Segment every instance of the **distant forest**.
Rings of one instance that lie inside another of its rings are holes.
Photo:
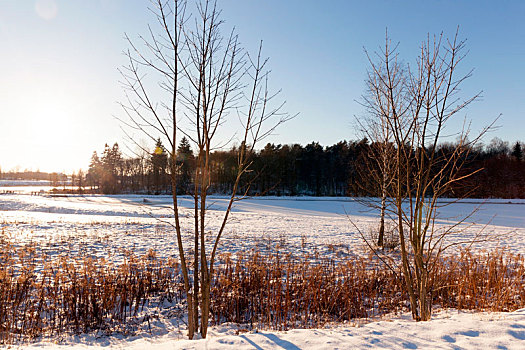
[[[298,144],[284,145],[269,143],[262,149],[251,155],[251,171],[245,176],[241,193],[248,189],[248,195],[302,196],[378,196],[377,189],[368,173],[375,170],[368,159],[371,146],[367,139],[356,141],[342,141],[326,148],[315,142],[303,146]],[[68,182],[82,192],[112,194],[122,193],[165,194],[171,193],[170,168],[170,158],[159,140],[153,152],[130,158],[124,157],[117,143],[110,147],[106,144],[103,153],[94,152],[87,173],[81,171],[68,177]],[[522,141],[512,144],[495,138],[488,145],[470,150],[467,163],[469,170],[483,169],[450,190],[447,197],[500,198],[525,198],[525,159]],[[230,150],[218,150],[212,153],[212,168],[210,193],[221,194],[231,191],[235,179],[238,148],[233,146]],[[194,172],[194,154],[187,140],[183,138],[178,147],[177,158],[178,194],[191,194],[193,189],[192,180]],[[36,172],[0,173],[0,178],[50,180],[53,186],[60,186],[66,178],[64,174]],[[452,149],[451,144],[442,144],[439,151],[446,155]]]

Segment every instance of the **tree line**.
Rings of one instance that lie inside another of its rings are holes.
[[[248,195],[298,196],[302,195],[317,196],[381,196],[373,180],[371,165],[368,161],[374,145],[365,138],[357,141],[341,141],[333,145],[324,147],[317,142],[312,142],[304,146],[299,144],[279,144],[269,143],[263,148],[250,154],[251,171],[242,181],[238,192],[242,193],[244,189],[249,187]],[[134,157],[124,157],[117,143],[110,147],[106,144],[102,153],[93,152],[89,168],[82,180],[83,173],[73,177],[74,185],[81,182],[94,192],[109,194],[126,193],[171,194],[170,172],[171,160],[159,139],[153,150]],[[480,171],[451,188],[445,195],[449,197],[496,198],[525,198],[525,157],[523,153],[524,144],[518,141],[512,145],[495,137],[488,145],[472,149],[468,154],[467,169],[482,169]],[[217,150],[211,153],[210,193],[221,194],[230,192],[234,184],[237,169],[238,145],[228,150]],[[179,180],[178,194],[191,194],[195,172],[195,155],[187,139],[183,138],[178,145],[175,169]],[[454,144],[444,143],[437,148],[444,156],[453,149]]]
[[[279,144],[269,143],[262,149],[251,154],[252,171],[243,181],[244,187],[250,185],[249,195],[300,196],[381,196],[373,181],[367,160],[373,147],[365,137],[356,141],[341,141],[333,145],[324,147],[317,142],[310,143],[305,146],[298,144]],[[52,186],[59,187],[66,182],[84,192],[111,194],[126,193],[171,194],[171,186],[169,177],[170,159],[159,139],[152,151],[132,157],[124,157],[117,142],[112,146],[106,145],[100,155],[94,150],[87,173],[81,170],[70,175],[37,171],[9,171],[0,173],[0,179],[19,180],[48,180]],[[472,150],[469,155],[469,169],[482,169],[448,192],[447,197],[500,198],[525,198],[525,143],[518,141],[512,144],[495,137],[488,145]],[[226,193],[232,189],[237,164],[238,146],[226,150],[218,150],[212,153],[212,183],[210,191],[217,194]],[[179,180],[178,194],[191,194],[195,167],[195,155],[187,139],[183,138],[178,145],[176,167]],[[454,145],[440,144],[440,150],[446,153]]]

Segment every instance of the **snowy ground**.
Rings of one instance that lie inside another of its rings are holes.
[[[157,350],[172,349],[285,349],[289,350],[306,349],[364,349],[371,348],[396,349],[524,349],[525,339],[525,308],[511,313],[472,313],[447,310],[436,313],[431,321],[415,323],[408,314],[366,323],[356,323],[349,325],[342,325],[321,329],[300,329],[283,332],[239,332],[234,325],[214,327],[207,338],[193,341],[175,338],[171,335],[153,338],[145,337],[123,339],[119,337],[106,337],[98,338],[83,336],[69,339],[65,344],[42,343],[21,347],[25,349],[80,349],[93,348],[128,349],[153,349]]]
[[[2,194],[0,198],[0,229],[20,245],[32,242],[52,253],[66,250],[71,254],[81,253],[121,259],[125,249],[144,255],[150,248],[157,250],[159,256],[176,257],[176,246],[171,221],[172,214],[170,197],[129,195],[113,196],[32,196],[28,194]],[[429,323],[415,323],[404,316],[365,324],[359,327],[342,325],[320,330],[295,330],[284,333],[270,332],[232,334],[235,327],[215,327],[209,339],[190,342],[179,339],[183,336],[175,330],[166,327],[153,338],[145,332],[133,338],[121,339],[117,336],[96,338],[84,337],[67,340],[79,349],[89,345],[141,348],[177,349],[182,348],[221,348],[258,349],[275,348],[296,349],[310,348],[314,349],[383,347],[388,348],[516,348],[525,348],[525,310],[504,314],[475,314],[444,311]],[[279,250],[297,254],[316,252],[341,256],[365,252],[365,248],[354,224],[367,234],[377,222],[376,214],[356,200],[349,198],[273,198],[267,197],[237,202],[221,243],[222,252],[246,251],[251,249],[266,250]],[[477,235],[482,228],[492,238],[475,244],[473,249],[488,249],[503,247],[513,252],[525,254],[525,200],[466,200],[441,208],[439,218],[440,227],[445,227],[472,211],[477,210],[451,239],[456,242],[467,241]],[[210,202],[208,230],[212,233],[217,231],[226,199],[215,196]],[[189,237],[193,223],[190,216],[192,203],[189,198],[184,198],[178,203],[182,206],[184,234]]]
[[[79,249],[100,256],[106,256],[108,252],[117,257],[122,249],[132,250],[139,254],[144,254],[151,248],[156,249],[161,256],[176,256],[176,245],[172,225],[171,197],[167,196],[59,196],[53,197],[9,194],[0,196],[0,228],[20,243],[31,241],[50,247],[65,244],[73,253]],[[377,225],[376,214],[360,202],[350,198],[267,198],[249,199],[236,203],[221,243],[222,251],[234,252],[252,249],[266,250],[275,248],[296,254],[317,252],[331,254],[352,254],[361,252],[364,248],[362,240],[354,224],[366,235]],[[482,231],[492,239],[478,243],[473,247],[486,249],[505,247],[514,253],[525,253],[525,200],[493,200],[485,202],[478,200],[468,200],[446,206],[440,210],[439,224],[444,228],[473,211],[477,210],[450,240],[457,241],[469,241]],[[224,197],[210,198],[208,229],[213,234],[220,225],[222,213],[227,201]],[[192,202],[189,198],[182,198],[179,203],[182,207],[184,233],[189,237],[193,223],[190,217]]]

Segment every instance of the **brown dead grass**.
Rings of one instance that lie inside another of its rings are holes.
[[[224,255],[216,277],[212,293],[212,311],[214,323],[231,322],[248,325],[253,328],[266,328],[284,330],[296,327],[302,328],[321,327],[330,322],[342,322],[357,318],[365,318],[408,310],[408,296],[403,284],[399,279],[401,275],[385,268],[371,257],[351,257],[339,263],[330,258],[318,259],[313,263],[311,257],[294,258],[290,255],[271,254],[265,257],[254,251],[247,256],[240,254],[234,259],[229,255]],[[502,250],[475,254],[466,250],[457,255],[444,257],[436,270],[431,284],[433,304],[440,307],[484,311],[512,311],[525,306],[525,262],[522,256],[508,253]]]
[[[152,250],[141,258],[128,254],[123,264],[115,265],[103,259],[94,259],[90,257],[75,257],[64,255],[53,258],[40,252],[36,246],[27,246],[18,248],[3,240],[0,252],[0,344],[32,340],[43,335],[54,336],[66,333],[79,333],[97,329],[109,332],[124,329],[127,322],[136,321],[144,307],[151,302],[176,301],[182,298],[180,286],[178,263],[173,260],[160,260]]]
[[[72,256],[66,253],[52,257],[35,245],[17,246],[4,237],[0,242],[0,343],[6,344],[33,340],[43,336],[49,337],[100,330],[110,333],[124,329],[128,323],[145,321],[141,313],[145,307],[166,301],[177,304],[185,302],[178,263],[173,259],[160,259],[153,250],[140,257],[127,253],[123,263],[115,264],[104,259],[85,256]],[[299,258],[277,252],[267,255],[253,251],[246,254],[223,254],[216,268],[217,272],[213,282],[211,315],[213,323],[233,322],[244,325],[247,329],[264,328],[283,330],[298,327],[305,328],[320,327],[332,322],[343,322],[358,318],[366,318],[407,310],[408,298],[397,272],[386,269],[372,257],[347,257],[336,260],[329,257],[305,256]],[[464,250],[459,254],[442,258],[432,279],[433,304],[445,308],[467,309],[485,311],[510,311],[525,307],[525,262],[523,257],[500,250],[476,253]]]

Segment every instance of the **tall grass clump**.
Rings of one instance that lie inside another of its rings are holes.
[[[37,340],[41,338],[102,331],[105,335],[115,332],[126,333],[149,320],[151,310],[160,305],[184,305],[187,300],[178,263],[175,259],[162,259],[152,250],[140,257],[127,251],[122,262],[118,263],[86,255],[76,256],[66,253],[51,255],[33,244],[18,246],[0,236],[0,344],[9,344]],[[276,250],[265,254],[253,251],[235,254],[223,253],[216,265],[216,274],[212,282],[210,315],[213,325],[231,321],[247,328],[285,330],[293,328],[312,328],[409,310],[409,298],[399,271],[385,268],[373,255],[337,257],[310,255],[296,256]],[[525,307],[525,261],[523,257],[501,250],[475,252],[464,250],[455,255],[445,256],[436,264],[429,284],[434,307],[489,311],[510,311]]]
[[[161,303],[165,301],[180,302],[182,298],[178,264],[174,259],[160,260],[153,251],[140,258],[128,253],[124,261],[117,265],[102,258],[94,258],[85,256],[77,257],[65,255],[53,257],[39,251],[36,246],[15,247],[12,243],[3,241],[0,252],[0,343],[4,344],[23,341],[30,341],[42,336],[56,336],[68,333],[80,333],[94,330],[115,331],[123,331],[131,321],[139,322],[140,312],[152,302]]]
[[[399,271],[393,271],[385,268],[372,257],[350,257],[343,261],[326,258],[313,260],[309,257],[295,258],[288,254],[275,253],[263,256],[257,252],[252,252],[246,256],[239,253],[235,258],[228,254],[223,255],[212,290],[212,311],[214,323],[233,322],[252,328],[265,328],[284,330],[296,327],[305,328],[321,327],[330,322],[342,322],[357,318],[365,318],[409,310],[409,298]],[[490,311],[510,311],[525,307],[525,261],[521,255],[516,255],[500,250],[476,253],[466,250],[457,255],[442,257],[431,280],[432,302],[435,307]]]
[[[485,311],[511,311],[525,307],[525,260],[522,255],[509,253],[502,250],[485,251],[474,253],[469,250],[465,250],[456,255],[449,256],[443,258],[436,274],[438,281],[434,301],[446,307],[451,308]]]

